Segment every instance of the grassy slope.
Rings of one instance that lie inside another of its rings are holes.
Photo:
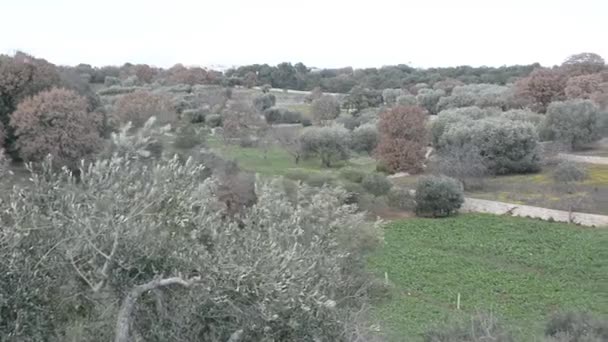
[[[579,308],[608,315],[608,231],[581,229],[576,227],[527,219],[486,215],[465,215],[446,219],[414,219],[394,222],[386,228],[386,246],[370,258],[370,267],[381,276],[387,271],[390,280],[395,286],[392,297],[377,306],[375,312],[396,341],[419,339],[421,333],[447,317],[473,313],[477,310],[490,310],[506,320],[519,336],[518,340],[531,340],[540,333],[540,329],[548,314],[559,309]],[[461,312],[455,309],[457,293],[461,293]]]

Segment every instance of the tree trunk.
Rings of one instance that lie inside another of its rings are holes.
[[[142,294],[148,291],[157,289],[161,287],[177,284],[183,286],[188,287],[201,278],[194,278],[186,281],[179,277],[172,277],[174,278],[159,279],[153,280],[145,284],[136,286],[131,290],[122,303],[118,314],[115,333],[115,342],[130,342],[130,327],[134,308],[137,301]]]

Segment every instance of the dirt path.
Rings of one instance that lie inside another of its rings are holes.
[[[608,165],[608,157],[587,156],[561,153],[558,155],[560,159],[583,163],[597,164],[604,165]]]
[[[488,213],[502,215],[507,214],[513,216],[538,218],[544,220],[552,220],[560,222],[571,222],[585,226],[596,227],[608,227],[608,216],[575,212],[571,214],[566,211],[557,210],[538,207],[486,200],[470,198],[465,198],[465,202],[459,211],[464,212],[475,212]]]

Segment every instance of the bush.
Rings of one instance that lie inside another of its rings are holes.
[[[340,172],[341,177],[351,182],[356,183],[361,183],[366,175],[367,174],[363,171],[351,168],[342,168]]]
[[[103,117],[97,113],[89,113],[87,100],[73,91],[55,88],[27,99],[19,104],[16,111],[12,114],[10,124],[17,138],[16,146],[20,157],[27,161],[41,161],[50,154],[55,162],[61,166],[66,165],[74,168],[82,158],[87,157],[100,150],[103,141],[100,135]]]
[[[557,182],[568,183],[579,182],[584,181],[588,176],[587,168],[583,165],[572,161],[561,161],[556,167],[552,175],[553,179]]]
[[[440,99],[445,96],[445,92],[442,90],[425,89],[421,89],[418,93],[416,97],[417,103],[422,107],[426,109],[429,113],[433,114],[437,114],[437,104]]]
[[[200,123],[204,123],[205,121],[205,117],[207,113],[205,110],[199,109],[186,109],[181,112],[182,121],[183,119],[185,122],[195,124]]]
[[[378,161],[376,165],[376,172],[387,174],[392,174],[392,173],[387,164],[381,161]]]
[[[366,193],[365,189],[358,183],[348,181],[342,183],[341,186],[347,193],[346,204],[359,204],[361,199]]]
[[[506,330],[502,324],[493,315],[485,314],[477,314],[468,321],[456,321],[426,332],[423,339],[426,342],[484,342],[488,341],[497,342],[515,342],[510,332]]]
[[[112,86],[108,88],[99,90],[98,93],[101,96],[107,96],[120,95],[132,93],[136,91],[139,91],[144,89],[141,87],[124,87],[116,85],[117,86]]]
[[[444,132],[452,125],[464,122],[480,120],[485,118],[499,116],[501,112],[494,108],[487,108],[483,109],[478,107],[472,106],[473,107],[456,108],[444,110],[439,113],[436,120],[431,124],[431,133],[433,145],[437,148]]]
[[[381,196],[387,194],[392,187],[392,184],[389,179],[385,176],[381,174],[377,173],[373,173],[365,176],[361,183],[362,187],[368,192],[376,196]]]
[[[312,114],[315,120],[319,122],[325,121],[332,120],[336,119],[340,113],[340,105],[338,101],[334,96],[328,95],[324,95],[318,99],[317,99],[312,102]]]
[[[222,126],[222,123],[223,119],[221,115],[217,114],[210,114],[205,117],[205,122],[207,126],[211,128],[220,127]]]
[[[396,100],[396,104],[402,106],[414,106],[418,104],[416,97],[416,96],[409,94],[399,96]]]
[[[292,111],[288,110],[288,109],[272,107],[265,110],[264,115],[267,123],[272,124],[280,124],[278,123],[287,124],[297,124],[302,122],[303,117],[300,112]]]
[[[590,314],[585,312],[565,312],[553,315],[548,322],[545,328],[545,336],[551,338],[546,342],[591,342],[608,341],[608,321],[599,319],[594,317]]]
[[[271,108],[271,107],[275,106],[276,102],[276,98],[275,95],[269,93],[265,93],[254,98],[253,103],[254,106],[258,111],[263,112],[267,109]]]
[[[376,125],[372,124],[365,124],[365,125],[358,127],[352,132],[351,137],[351,146],[352,150],[362,153],[366,153],[371,155],[375,149],[378,143],[378,139],[379,134]]]
[[[464,201],[464,194],[461,184],[456,180],[452,178],[444,176],[426,176],[420,178],[417,185],[415,198],[416,204],[415,214],[419,216],[443,217],[448,216],[456,212],[461,206]]]
[[[537,131],[531,123],[495,118],[474,121],[465,121],[449,126],[448,130],[442,135],[438,144],[439,151],[454,146],[475,146],[484,158],[484,162],[490,173],[495,174],[520,173],[537,171],[540,166],[540,157]]]
[[[339,126],[330,126],[328,127],[309,127],[304,129],[300,136],[301,149],[304,157],[307,158],[315,156],[320,158],[323,166],[330,167],[334,162],[347,159],[349,155],[349,131],[343,127]]]
[[[163,95],[154,94],[148,91],[141,90],[122,96],[115,104],[112,113],[113,119],[120,123],[124,123],[131,122],[134,128],[142,127],[150,117],[155,117],[158,124],[163,125],[177,121],[177,113],[172,106],[171,99]]]
[[[415,202],[414,197],[410,194],[410,190],[404,188],[398,187],[394,187],[387,193],[387,198],[389,206],[395,209],[410,211],[413,211],[415,208]]]
[[[198,146],[202,146],[205,141],[204,136],[200,133],[192,126],[188,126],[184,127],[180,127],[176,133],[177,135],[173,143],[173,147],[180,149],[191,149]]]
[[[108,87],[115,86],[119,86],[121,85],[121,81],[118,77],[106,76],[104,80],[104,86]]]
[[[357,127],[359,126],[359,122],[357,118],[356,118],[351,115],[345,114],[346,115],[341,115],[336,118],[336,123],[343,125],[346,128],[352,131],[353,130]]]
[[[401,171],[413,173],[420,172],[423,168],[423,164],[427,146],[427,129],[426,124],[427,116],[427,112],[420,108],[414,106],[408,107],[398,106],[382,112],[378,123],[379,139],[376,153],[379,160],[386,164],[391,172],[396,172]]]
[[[600,111],[596,104],[590,100],[569,100],[571,101],[557,102],[552,103],[548,106],[545,121],[542,128],[543,135],[550,139],[565,143],[576,149],[582,147],[586,144],[593,142],[601,138],[602,129],[600,119]]]
[[[1,121],[0,124],[0,149],[2,149],[4,145],[6,137],[6,132],[4,128],[4,126]]]

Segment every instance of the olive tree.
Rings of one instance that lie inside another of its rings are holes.
[[[601,138],[601,112],[595,103],[590,100],[568,100],[570,101],[557,102],[551,103],[548,108],[544,122],[542,126],[543,135],[549,139],[558,141],[567,144],[575,149],[583,147],[584,145],[595,141]]]
[[[442,217],[454,214],[461,206],[464,201],[464,196],[461,184],[456,180],[452,178],[444,176],[424,176],[419,179],[416,188],[415,200],[416,202],[416,215],[421,216]]]
[[[259,200],[236,217],[228,215],[226,205],[219,197],[217,180],[204,165],[190,160],[159,160],[153,167],[135,160],[116,157],[82,166],[79,177],[55,171],[49,159],[31,173],[29,185],[18,185],[0,195],[0,273],[0,313],[0,335],[18,341],[40,341],[49,338],[65,341],[166,341],[170,340],[243,341],[302,340],[351,341],[363,339],[368,326],[363,319],[366,279],[360,271],[365,265],[364,251],[379,237],[377,224],[366,222],[353,206],[344,205],[345,192],[338,190],[297,187],[299,201],[291,204],[277,183],[257,183],[256,190]]]
[[[315,157],[319,157],[323,166],[330,167],[334,162],[347,159],[349,155],[349,132],[345,127],[337,126],[317,127],[308,127],[303,130],[299,138],[303,156],[306,158]]]
[[[354,129],[351,135],[351,146],[353,151],[359,152],[363,152],[367,153],[371,155],[375,149],[378,143],[379,135],[376,125],[369,123],[358,127]]]
[[[445,91],[439,89],[435,90],[427,88],[418,91],[416,98],[419,105],[427,110],[431,114],[437,114],[437,104],[441,97],[445,96]]]
[[[494,174],[499,174],[529,172],[538,170],[540,161],[537,129],[531,123],[520,121],[513,121],[502,118],[490,118],[474,121],[463,121],[449,126],[439,139],[438,146],[439,151],[454,146],[472,145],[477,147],[489,171]]]
[[[319,98],[312,101],[312,114],[316,122],[321,122],[336,119],[340,113],[340,104],[337,99],[333,96],[329,95],[324,95]]]

